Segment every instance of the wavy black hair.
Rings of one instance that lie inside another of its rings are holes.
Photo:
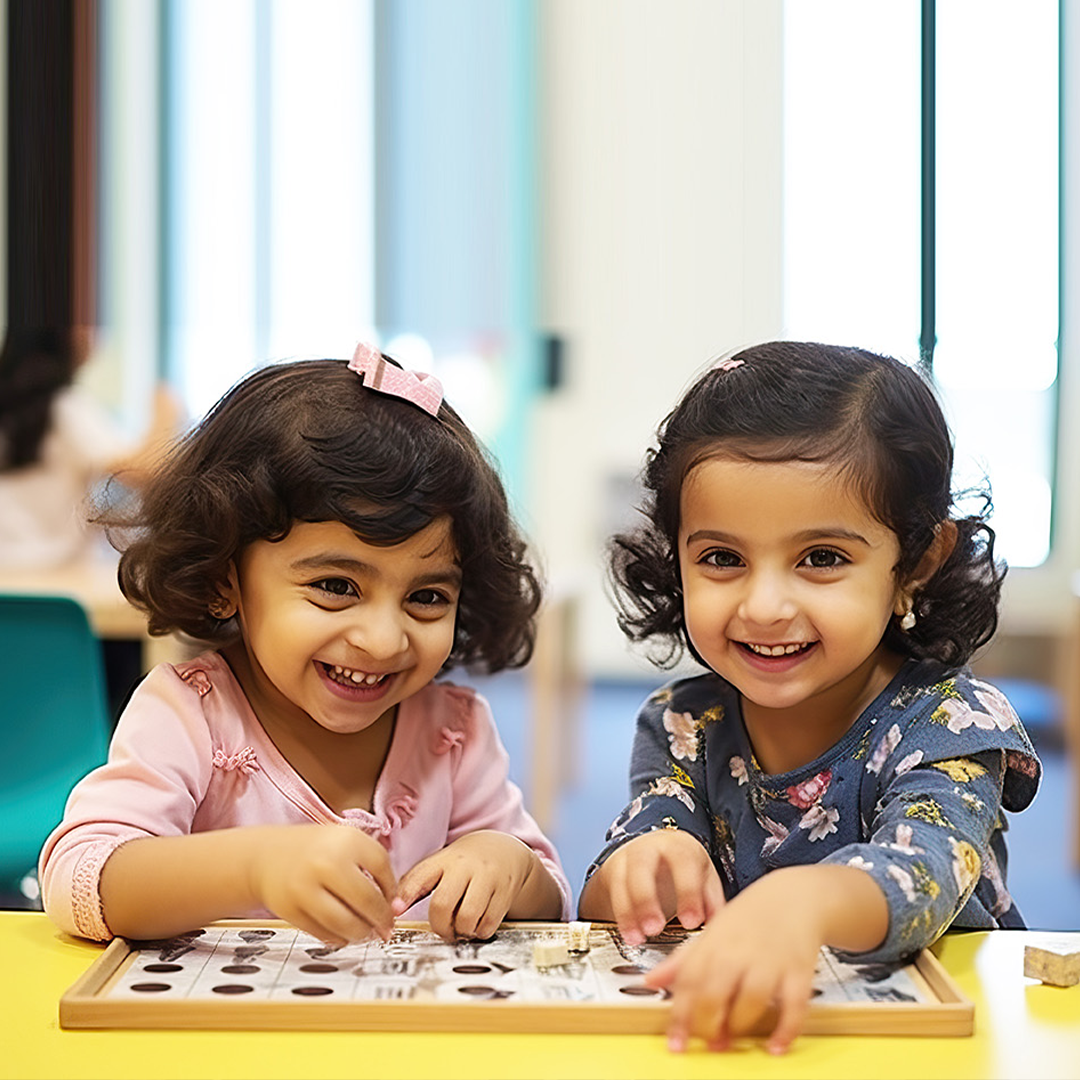
[[[468,664],[492,672],[525,664],[532,653],[541,589],[509,510],[505,491],[490,458],[452,407],[443,402],[436,419],[409,402],[367,389],[344,361],[327,359],[274,364],[256,371],[226,393],[199,425],[179,442],[139,496],[122,494],[96,516],[122,553],[118,574],[123,595],[147,614],[150,634],[177,632],[215,643],[236,638],[236,619],[219,621],[208,610],[225,584],[231,561],[254,540],[282,540],[296,522],[342,521],[367,543],[390,546],[409,538],[438,517],[448,516],[463,577],[453,647],[445,667]]]
[[[657,666],[670,667],[686,648],[700,662],[686,631],[677,547],[682,483],[691,468],[717,454],[765,462],[798,461],[835,463],[877,519],[897,535],[901,557],[895,571],[899,583],[910,579],[943,523],[952,519],[958,532],[952,553],[914,596],[915,627],[905,633],[894,616],[885,631],[884,644],[903,656],[933,657],[952,666],[963,664],[994,635],[1005,566],[994,559],[994,532],[986,521],[992,507],[988,490],[981,491],[981,514],[956,515],[952,488],[953,446],[947,423],[932,388],[919,372],[902,362],[861,349],[803,342],[777,341],[746,348],[702,376],[660,425],[657,445],[648,452],[643,473],[645,524],[612,538],[610,569],[621,630],[634,642],[650,641]]]

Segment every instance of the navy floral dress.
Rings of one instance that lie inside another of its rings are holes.
[[[947,668],[932,660],[909,660],[836,745],[810,764],[789,773],[767,775],[758,768],[743,722],[738,690],[715,674],[674,681],[652,694],[639,713],[631,764],[631,801],[607,832],[608,843],[589,870],[589,875],[622,843],[654,829],[677,828],[693,834],[709,851],[729,898],[771,869],[793,865],[826,862],[859,867],[872,875],[887,897],[890,913],[889,935],[877,949],[859,955],[860,961],[894,961],[915,953],[950,927],[987,929],[1025,925],[1006,887],[1005,811],[1022,811],[1034,797],[1042,770],[1026,733],[1004,694],[964,669]]]

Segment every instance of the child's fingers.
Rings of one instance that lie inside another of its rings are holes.
[[[660,883],[667,878],[666,863],[662,860],[657,860],[653,866],[639,866],[634,868],[634,872],[625,874],[625,886],[627,901],[627,908],[630,920],[645,936],[652,936],[660,933],[666,924],[668,917],[660,892]]]
[[[718,874],[714,873],[707,877],[704,890],[705,914],[705,920],[711,919],[726,901],[722,883]]]
[[[367,842],[362,845],[362,853],[356,862],[359,869],[373,881],[387,901],[393,898],[397,890],[398,885],[389,861],[389,856],[385,848],[376,841],[362,833],[356,833],[359,839]]]
[[[419,900],[433,891],[439,883],[444,873],[444,869],[438,862],[429,858],[418,863],[405,873],[397,883],[396,891],[393,896],[392,909],[395,915],[400,915]]]
[[[681,924],[688,929],[700,927],[709,913],[709,885],[717,880],[715,871],[710,864],[696,863],[692,861],[672,859],[668,863],[674,894],[676,913]]]
[[[654,874],[639,870],[632,874],[623,871],[612,874],[609,884],[609,894],[613,915],[619,931],[626,942],[632,945],[640,944],[651,933],[658,933],[664,923],[663,914],[656,891]]]
[[[491,936],[498,927],[509,904],[504,897],[501,908],[497,889],[492,882],[474,878],[465,889],[464,893],[451,916],[454,935],[458,938],[482,938]]]
[[[496,905],[494,896],[492,902],[488,907],[483,916],[476,924],[471,936],[480,939],[486,939],[491,937],[495,934],[505,918],[509,905],[508,901]]]
[[[366,900],[348,902],[331,892],[324,891],[307,898],[287,920],[329,944],[342,945],[376,935],[386,940],[392,931],[392,917],[386,900],[368,883]]]
[[[685,1051],[691,1034],[688,1018],[681,1015],[677,1016],[673,1013],[669,1019],[666,1035],[668,1049],[673,1052],[678,1053]]]
[[[812,977],[808,978],[803,974],[790,974],[785,980],[776,999],[778,1014],[777,1022],[768,1040],[767,1047],[770,1053],[777,1054],[784,1053],[801,1030],[807,1013],[812,989]]]
[[[656,965],[645,974],[643,980],[646,985],[659,989],[670,986],[678,973],[684,953],[682,949],[676,949],[673,953]]]
[[[770,970],[761,971],[755,967],[744,972],[735,994],[730,997],[725,1008],[724,1025],[731,1033],[738,1035],[747,1034],[755,1028],[774,1004],[777,991],[777,984],[775,972]]]
[[[357,921],[368,924],[380,937],[388,938],[393,928],[393,914],[390,904],[396,885],[391,872],[388,881],[385,873],[390,870],[387,862],[385,869],[376,865],[370,869],[365,865],[347,865],[328,875],[314,895],[346,933],[351,923],[355,941]],[[367,936],[368,932],[361,927],[360,936]],[[374,874],[375,869],[380,872],[381,881]],[[343,916],[338,913],[342,910],[352,914]],[[392,885],[388,895],[385,890],[387,884]]]
[[[433,931],[446,941],[456,940],[458,936],[456,921],[457,910],[466,890],[467,882],[444,874],[436,888],[430,893],[428,909],[428,921]]]
[[[668,1047],[674,1051],[684,1050],[690,1037],[695,1034],[704,1038],[711,1049],[726,1049],[729,1042],[729,1029],[728,1020],[732,1001],[738,987],[737,981],[730,977],[714,977],[709,979],[707,991],[684,967],[675,983],[667,1031]]]
[[[675,993],[673,997],[666,1030],[668,1049],[674,1052],[681,1052],[685,1050],[693,1029],[693,1011],[695,1003],[693,995]],[[675,962],[677,954],[682,950],[678,951],[647,973],[644,980],[647,985],[659,988],[671,986],[677,976],[679,965]]]

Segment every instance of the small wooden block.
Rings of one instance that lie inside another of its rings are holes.
[[[1059,944],[1026,945],[1024,952],[1024,975],[1052,985],[1065,987],[1075,985],[1080,981],[1080,939]]]
[[[585,953],[589,951],[590,945],[591,922],[579,921],[571,921],[568,925],[568,950],[573,953]]]
[[[533,962],[535,967],[541,970],[566,964],[570,961],[566,942],[551,938],[535,941],[533,948]]]

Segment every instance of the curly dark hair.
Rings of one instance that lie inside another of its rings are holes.
[[[933,390],[919,372],[905,363],[861,349],[812,343],[779,341],[749,347],[703,375],[659,426],[658,446],[648,452],[643,470],[645,525],[612,538],[610,570],[621,629],[633,642],[651,641],[657,666],[671,667],[686,648],[702,664],[686,632],[677,548],[681,489],[687,473],[718,452],[752,461],[836,462],[875,517],[897,535],[901,555],[895,571],[898,582],[910,579],[943,523],[951,519],[958,530],[954,549],[936,573],[914,594],[915,627],[908,633],[892,618],[882,642],[900,655],[935,658],[952,666],[963,664],[994,635],[1005,566],[994,559],[994,533],[986,520],[992,506],[988,490],[982,491],[982,513],[955,517],[952,487],[953,447],[949,429]]]
[[[123,594],[147,615],[151,635],[178,631],[201,640],[223,643],[238,636],[236,620],[218,621],[208,611],[226,581],[231,561],[254,540],[283,540],[295,522],[341,521],[367,543],[390,546],[409,538],[437,518],[449,515],[463,579],[452,649],[445,668],[461,664],[492,672],[525,664],[532,653],[541,588],[511,515],[503,486],[489,457],[452,407],[443,402],[437,421],[410,402],[369,390],[343,360],[323,359],[274,364],[261,368],[230,389],[193,431],[181,440],[137,499],[122,492],[96,516],[122,553],[118,574]]]

